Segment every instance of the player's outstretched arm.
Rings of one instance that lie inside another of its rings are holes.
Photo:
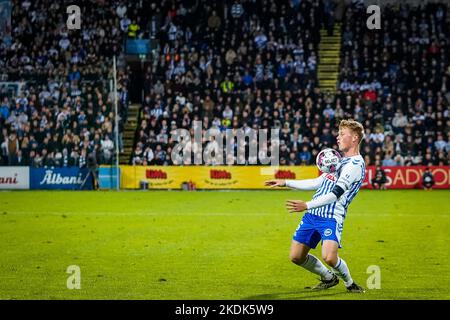
[[[319,177],[314,179],[296,180],[271,180],[265,181],[265,186],[268,186],[272,188],[279,187],[288,187],[293,189],[304,190],[314,190],[318,189],[323,181],[323,176],[319,176]]]
[[[265,186],[268,186],[272,188],[277,187],[288,187],[293,189],[304,190],[315,190],[319,188],[323,180],[322,176],[319,177],[314,179],[296,180],[269,180],[265,182]]]
[[[319,188],[323,181],[324,177],[324,175],[322,175],[318,177],[319,178],[300,180],[286,180],[286,187],[299,190],[316,190]]]

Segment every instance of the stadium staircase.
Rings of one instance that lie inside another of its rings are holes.
[[[326,29],[320,30],[321,37],[321,41],[319,45],[319,53],[318,76],[319,85],[322,92],[327,92],[335,93],[338,80],[340,60],[341,40],[341,23],[335,23],[333,32],[333,36],[328,36]]]
[[[139,104],[130,104],[128,111],[128,117],[124,127],[123,138],[123,152],[120,153],[120,164],[126,165],[130,163],[131,156],[133,151],[135,136],[136,131],[138,123],[139,110],[141,105]]]

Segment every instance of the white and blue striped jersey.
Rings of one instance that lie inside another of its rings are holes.
[[[311,214],[326,218],[334,219],[340,223],[343,223],[347,212],[347,209],[359,190],[364,180],[365,174],[365,165],[364,160],[360,154],[355,156],[342,158],[338,171],[334,173],[324,173],[319,177],[323,180],[313,197],[313,200],[332,191],[336,184],[344,190],[344,192],[336,202],[306,211]]]

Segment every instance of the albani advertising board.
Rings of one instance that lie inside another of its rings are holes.
[[[47,189],[70,190],[92,190],[93,188],[91,176],[87,177],[89,173],[88,169],[84,168],[70,167],[72,168],[31,168],[30,179],[30,185],[31,189]]]
[[[30,171],[29,167],[0,167],[0,189],[30,189]]]

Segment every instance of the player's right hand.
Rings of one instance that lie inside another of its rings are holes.
[[[272,188],[277,187],[282,187],[286,186],[286,181],[284,180],[267,180],[269,181],[265,181],[265,186],[268,186]]]

